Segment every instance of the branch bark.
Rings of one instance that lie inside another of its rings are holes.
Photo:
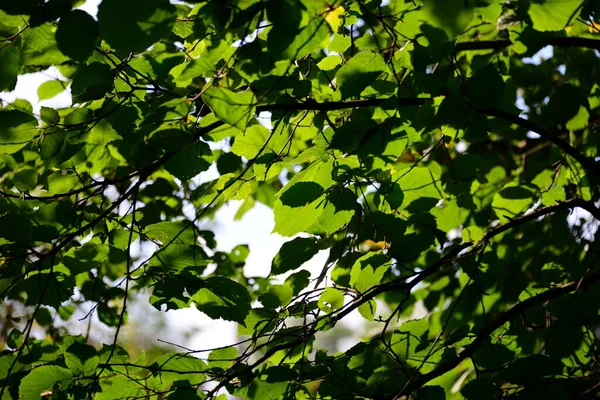
[[[375,286],[358,297],[353,302],[350,306],[344,309],[335,316],[338,321],[361,305],[366,303],[373,299],[377,296],[386,292],[402,290],[410,290],[430,276],[438,272],[444,265],[453,260],[464,250],[476,244],[468,241],[455,246],[451,249],[439,259],[414,277],[410,282],[406,282],[405,278],[401,278]],[[540,217],[561,211],[570,210],[576,207],[584,208],[596,217],[600,217],[600,211],[591,202],[587,202],[579,198],[574,198],[563,202],[536,210],[529,214],[514,219],[507,223],[492,229],[487,233],[482,241],[488,241],[499,234],[534,220]]]
[[[481,345],[487,341],[492,333],[508,322],[517,317],[530,308],[537,305],[545,303],[547,301],[592,285],[600,281],[600,271],[597,271],[587,276],[567,284],[550,289],[517,304],[480,330],[472,343],[466,346],[462,352],[455,358],[443,363],[436,369],[426,374],[422,375],[406,386],[403,391],[397,394],[394,398],[397,399],[408,395],[432,380],[451,370],[464,360],[471,357],[478,349]]]
[[[596,176],[600,178],[600,164],[597,163],[592,159],[586,156],[573,147],[568,143],[559,138],[558,132],[538,126],[530,121],[508,112],[497,109],[475,109],[476,111],[486,115],[502,119],[515,124],[523,128],[536,133],[545,139],[551,142],[580,163],[585,168]]]
[[[370,99],[351,100],[331,102],[321,102],[309,101],[302,103],[288,103],[261,105],[256,107],[256,111],[261,112],[265,111],[269,112],[280,111],[286,111],[290,112],[295,111],[331,111],[345,109],[377,106],[387,102],[400,106],[415,105],[421,105],[431,100],[430,98],[399,98],[395,99],[389,98],[372,98]]]
[[[394,100],[389,98],[383,99],[378,98],[329,102],[321,102],[309,101],[301,103],[287,103],[260,105],[256,107],[256,112],[263,112],[284,111],[288,112],[313,110],[314,111],[329,111],[354,108],[378,106],[386,102],[400,106],[421,105],[433,100],[430,98],[411,98],[401,97]],[[545,128],[539,126],[526,119],[502,110],[496,109],[480,109],[474,108],[475,111],[491,117],[496,117],[515,124],[523,128],[536,133],[554,144],[577,161],[585,168],[596,176],[600,178],[600,165],[590,158],[586,156],[573,147],[568,143],[559,138],[558,132]]]
[[[455,44],[455,52],[465,51],[482,50],[500,50],[510,46],[514,43],[507,39],[500,39],[498,40],[475,41],[467,42],[461,42]],[[600,50],[600,40],[591,38],[573,37],[552,37],[547,41],[547,45],[550,45],[560,47],[576,47]]]

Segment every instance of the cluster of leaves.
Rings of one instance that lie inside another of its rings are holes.
[[[548,398],[595,397],[600,368],[597,336],[600,302],[597,236],[599,185],[600,35],[598,2],[579,0],[383,1],[377,0],[230,0],[224,1],[102,0],[96,18],[76,8],[82,0],[0,0],[0,90],[14,90],[18,75],[57,67],[66,80],[49,81],[38,88],[39,99],[48,99],[69,88],[74,106],[60,109],[44,107],[36,114],[29,103],[19,99],[0,108],[0,291],[4,304],[24,304],[29,311],[24,321],[7,318],[1,329],[6,348],[0,355],[0,398],[31,399],[51,394],[53,398],[213,398],[223,392],[254,399],[303,398]],[[151,290],[150,304],[163,311],[194,306],[211,318],[238,322],[241,341],[234,346],[197,354],[193,351],[134,361],[116,343],[120,327],[127,322],[127,297],[143,287]],[[273,261],[267,279],[243,274],[249,247],[241,245],[229,253],[218,252],[213,233],[201,224],[230,200],[244,200],[235,218],[240,218],[258,202],[273,208],[276,233],[289,237]],[[379,324],[379,332],[341,354],[312,347],[316,334],[329,330],[353,311]],[[101,323],[116,327],[115,341],[99,349],[54,327],[57,318],[70,319],[75,305],[90,301]],[[330,253],[321,275],[313,278],[302,265],[322,249]],[[133,260],[131,246],[142,241],[157,249],[146,260]],[[587,209],[591,223],[567,223],[567,211]],[[554,56],[535,65],[526,60],[550,44]],[[220,176],[213,181],[197,179],[214,164]],[[34,325],[48,331],[44,341],[31,336]],[[428,311],[425,318],[412,320],[416,307]],[[270,128],[256,119],[260,112],[270,116]]]

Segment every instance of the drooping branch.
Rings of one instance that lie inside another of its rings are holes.
[[[466,346],[458,356],[443,363],[436,369],[417,378],[408,384],[394,399],[401,398],[408,395],[429,382],[434,379],[453,369],[464,360],[471,357],[479,348],[483,344],[487,341],[492,333],[504,325],[534,306],[542,304],[550,300],[592,285],[600,281],[600,270],[575,281],[550,289],[517,304],[488,324],[478,332],[474,341],[470,344]]]

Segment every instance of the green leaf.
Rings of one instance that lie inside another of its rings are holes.
[[[58,80],[53,80],[42,83],[38,89],[38,97],[40,101],[52,98],[65,90],[68,84],[66,82]]]
[[[80,182],[80,181],[76,174],[61,171],[57,171],[48,177],[48,191],[53,194],[65,193],[70,191],[74,189]]]
[[[341,64],[342,60],[339,56],[332,55],[324,58],[317,64],[321,70],[325,71],[329,71],[333,69],[337,66]]]
[[[562,30],[577,17],[576,12],[583,4],[583,0],[544,0],[529,3],[528,13],[533,23],[534,30],[543,31],[558,31]]]
[[[349,189],[345,188],[341,189],[335,189],[328,193],[324,201],[324,208],[317,222],[318,226],[323,230],[326,235],[331,235],[344,227],[353,219],[357,205],[357,195]]]
[[[462,237],[465,242],[477,242],[483,239],[484,235],[484,233],[480,227],[474,226],[470,226],[464,228],[461,233]]]
[[[502,188],[494,197],[492,204],[494,210],[501,222],[506,222],[518,216],[523,213],[532,205],[537,193],[537,189],[532,185],[520,185],[517,183],[509,183]]]
[[[19,386],[19,398],[26,400],[39,400],[42,393],[43,392],[50,389],[57,383],[63,380],[70,379],[73,375],[68,369],[57,366],[44,365],[34,369],[26,376],[22,380]]]
[[[92,129],[88,138],[89,143],[97,144],[99,147],[103,148],[109,143],[122,138],[113,128],[109,122],[103,119],[96,123]]]
[[[264,307],[271,309],[276,309],[280,307],[288,305],[293,295],[293,290],[291,286],[287,285],[269,285],[265,293],[258,297],[258,301],[260,301]]]
[[[94,50],[99,31],[99,26],[94,18],[84,11],[80,10],[73,10],[60,18],[56,33],[56,39],[58,47],[64,54],[77,61],[84,61],[88,59]],[[77,41],[72,39],[77,37]]]
[[[297,31],[290,31],[289,27],[282,24],[277,24],[269,33],[267,40],[269,52],[275,60],[279,60],[300,59],[317,50],[326,46],[329,41],[327,23],[323,18],[312,18],[306,26]]]
[[[344,296],[342,290],[334,288],[327,287],[322,293],[320,297],[319,296],[318,306],[323,312],[330,313],[341,308],[344,304]]]
[[[165,169],[173,175],[183,182],[188,181],[202,172],[207,171],[211,164],[206,159],[207,149],[199,143],[192,143],[179,151],[165,163]]]
[[[72,94],[77,101],[82,102],[100,99],[113,88],[113,74],[109,65],[94,62],[78,70],[73,77],[73,81],[71,87]]]
[[[22,332],[15,328],[13,328],[10,332],[7,338],[6,343],[7,345],[13,349],[17,349],[23,344],[23,340],[24,336],[23,336]]]
[[[76,341],[67,348],[64,354],[65,358],[65,363],[73,375],[93,376],[95,373],[99,362],[99,358],[95,348],[89,345]]]
[[[505,85],[504,81],[494,66],[489,64],[476,71],[474,75],[467,80],[467,95],[469,99],[476,107],[485,108],[494,108],[501,102],[504,94],[504,89]]]
[[[30,190],[34,188],[37,184],[38,180],[38,175],[36,170],[32,169],[24,169],[14,174],[13,179],[15,185],[19,190],[24,191]]]
[[[201,247],[197,245],[192,245],[172,244],[162,251],[157,251],[150,261],[149,266],[152,267],[158,266],[171,273],[179,273],[185,270],[191,270],[196,275],[200,276],[205,268],[211,261]]]
[[[580,105],[576,115],[569,120],[566,125],[567,129],[574,131],[575,130],[583,129],[589,125],[589,113],[587,109],[582,105]]]
[[[124,2],[117,0],[103,0],[98,8],[98,19],[100,30],[100,36],[112,47],[118,51],[123,53],[144,51],[170,32],[177,18],[176,9],[168,0],[131,0]]]
[[[120,375],[115,377],[114,376],[107,379],[100,379],[100,385],[102,390],[96,394],[96,398],[100,400],[113,400],[122,397],[128,398],[143,397],[146,393],[145,389],[132,380],[128,376]]]
[[[437,363],[441,361],[442,356],[442,352],[436,350],[435,345],[438,349],[444,347],[441,341],[434,342],[429,337],[429,329],[430,327],[426,318],[417,320],[413,320],[402,323],[399,329],[392,335],[391,342],[391,348],[393,352],[401,357],[402,361],[414,368],[418,368],[418,371],[423,374],[427,373],[435,369]]]
[[[319,250],[317,242],[314,238],[305,238],[299,237],[283,244],[272,262],[270,275],[279,275],[289,271],[295,270],[311,259]]]
[[[269,330],[273,329],[274,325],[274,316],[276,315],[275,311],[270,310],[265,308],[255,308],[251,309],[248,315],[245,319],[243,324],[238,324],[238,336],[253,336],[257,332],[264,330]]]
[[[542,194],[541,200],[543,205],[548,206],[554,205],[558,202],[566,200],[566,195],[563,187],[552,187],[547,191]]]
[[[196,233],[196,229],[192,223],[185,221],[179,221],[175,222],[161,222],[154,224],[148,225],[144,231],[149,238],[157,240],[164,244],[171,243],[185,245],[192,245],[197,242]]]
[[[229,124],[243,132],[254,118],[253,116],[255,112],[256,100],[255,96],[251,91],[241,92],[234,92],[228,89],[214,86],[212,86],[201,95],[204,101],[213,111],[220,120]]]
[[[21,244],[27,243],[30,239],[33,233],[33,225],[30,219],[22,215],[16,214],[7,214],[0,216],[0,224],[5,227],[12,227],[9,229],[0,230],[0,237],[7,239],[7,240]]]
[[[0,110],[0,153],[5,154],[12,154],[17,152],[28,144],[34,138],[38,136],[37,121],[34,117],[18,110]]]
[[[336,78],[337,86],[341,93],[343,99],[359,96],[361,92],[374,82],[379,75],[385,70],[385,61],[381,55],[370,51],[364,51],[356,55],[344,64],[336,74]]]
[[[205,57],[201,57],[191,61],[187,64],[185,66],[181,72],[176,78],[176,82],[189,82],[194,79],[204,76],[208,72],[214,71],[215,67],[215,64]]]
[[[244,133],[235,137],[235,141],[231,149],[234,154],[245,157],[247,160],[251,160],[257,157],[260,151],[264,146],[270,135],[270,133],[266,128],[261,125],[253,125],[247,128]],[[274,152],[268,144],[264,149]]]
[[[240,284],[232,280],[220,277],[211,277],[204,280],[204,285],[191,297],[198,309],[213,319],[221,319],[238,322],[239,324],[243,324],[251,309],[250,304],[252,300],[246,288]]]
[[[304,269],[299,271],[292,274],[286,279],[285,284],[290,286],[292,289],[292,293],[294,296],[298,295],[301,291],[309,285],[310,272]]]
[[[392,197],[388,200],[392,208],[424,210],[428,210],[435,206],[438,200],[442,198],[443,194],[439,185],[439,178],[435,172],[429,169],[421,167],[417,167],[413,168],[409,167],[398,172],[392,176],[392,180],[396,182],[392,190]]]
[[[0,49],[0,65],[4,66],[0,70],[0,92],[6,90],[10,91],[14,90],[17,82],[17,78],[21,64],[21,56],[18,48],[12,43],[4,44]]]
[[[294,208],[306,206],[320,198],[324,192],[324,188],[316,182],[299,182],[289,186],[281,195],[280,199],[283,205]]]
[[[236,360],[238,356],[238,350],[234,347],[225,347],[227,348],[218,349],[211,351],[208,356],[208,363],[211,368],[217,368],[221,370],[226,370],[233,365]]]
[[[358,308],[358,310],[361,315],[362,316],[369,321],[373,321],[377,311],[377,302],[373,300],[369,300],[368,302],[361,304]]]
[[[349,35],[345,35],[337,33],[334,33],[333,39],[329,45],[328,50],[342,54],[351,46],[351,40]]]
[[[285,236],[292,236],[300,232],[307,231],[311,226],[317,222],[324,209],[325,203],[325,196],[323,195],[315,199],[316,190],[310,193],[313,200],[306,204],[307,199],[301,192],[299,193],[294,189],[291,195],[285,193],[296,186],[295,185],[305,182],[312,182],[311,186],[318,185],[326,190],[336,182],[332,179],[333,165],[333,159],[329,158],[323,158],[317,160],[304,170],[297,174],[278,194],[279,199],[275,203],[274,207],[275,223],[274,231]],[[295,206],[291,207],[289,203]],[[297,199],[296,203],[293,199]],[[288,204],[284,204],[285,200]],[[300,204],[304,205],[296,206]]]
[[[381,253],[371,253],[363,256],[356,261],[352,267],[350,278],[350,284],[361,293],[380,283],[385,273],[388,269],[390,265],[390,261],[388,257]]]
[[[498,400],[502,398],[502,392],[497,382],[492,379],[488,378],[481,378],[468,382],[461,390],[461,394],[468,400],[485,400],[487,399]]]
[[[38,67],[42,66],[59,65],[70,59],[58,49],[55,38],[55,28],[53,24],[49,23],[44,24],[30,28],[21,33],[20,37],[23,39],[23,46],[21,50],[21,61],[22,65],[34,66]]]
[[[421,19],[428,25],[434,27],[434,29],[421,28],[424,33],[425,33],[431,44],[435,44],[442,43],[450,38],[452,39],[461,35],[471,22],[474,16],[474,7],[475,3],[466,3],[461,7],[456,7],[454,2],[443,1],[435,1],[427,2],[422,9]],[[436,37],[435,42],[431,37]]]
[[[166,353],[157,358],[151,365],[155,373],[153,373],[152,382],[159,389],[164,390],[170,387],[175,382],[185,380],[188,385],[197,385],[203,383],[206,379],[205,374],[201,373],[207,369],[207,365],[204,361],[190,355],[171,353]]]
[[[324,201],[324,196],[311,203],[302,207],[293,207],[285,206],[280,200],[276,200],[274,206],[273,210],[275,217],[275,227],[273,232],[281,234],[283,236],[291,237],[301,232],[307,232],[318,220],[323,211],[322,205]]]

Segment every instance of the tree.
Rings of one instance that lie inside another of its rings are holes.
[[[595,398],[598,391],[600,303],[598,246],[600,80],[598,2],[578,0],[502,1],[404,1],[230,0],[226,1],[102,0],[96,18],[76,8],[83,0],[1,0],[0,5],[0,90],[11,91],[19,75],[56,66],[68,82],[51,81],[39,87],[39,98],[50,98],[69,87],[74,106],[60,109],[44,107],[36,114],[28,102],[17,100],[0,108],[0,288],[4,309],[20,306],[26,317],[4,319],[1,333],[5,346],[0,356],[0,398],[224,398],[224,392],[249,399],[352,398]],[[121,326],[127,323],[128,300],[144,288],[151,291],[149,302],[160,311],[194,306],[211,318],[238,322],[241,342],[203,354],[184,350],[135,361],[117,342]],[[249,249],[241,245],[230,253],[218,252],[213,232],[203,223],[231,200],[243,200],[238,218],[260,202],[274,209],[275,232],[290,238],[274,257],[268,278],[245,276],[243,267]],[[378,331],[345,352],[335,354],[313,345],[315,337],[356,311],[366,320],[378,322]],[[92,310],[105,325],[116,327],[114,341],[95,348],[84,338],[56,328],[57,319],[70,320],[75,304],[94,302]],[[311,277],[302,265],[322,249],[330,252],[321,275]],[[130,251],[135,243],[151,243],[156,251],[139,260]],[[196,178],[215,164],[220,177],[207,183]],[[551,56],[533,63],[527,60],[543,48]],[[47,332],[43,340],[32,335],[34,326]],[[425,309],[427,316],[417,319],[415,309]],[[258,123],[260,112],[271,122]]]

